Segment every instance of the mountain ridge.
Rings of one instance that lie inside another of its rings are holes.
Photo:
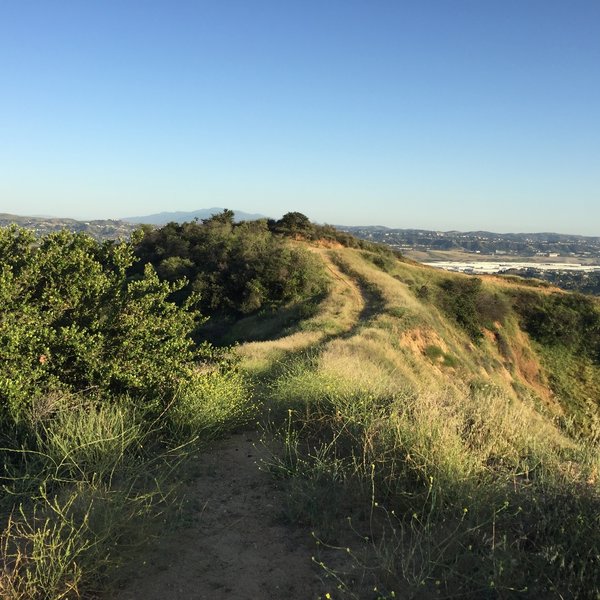
[[[195,219],[204,219],[209,218],[213,215],[221,212],[226,209],[218,206],[204,209],[198,209],[194,211],[165,211],[142,216],[125,217],[119,220],[129,223],[140,224],[165,225],[169,222],[176,222],[181,223],[187,221],[192,221]],[[237,221],[267,218],[266,216],[258,213],[249,213],[239,210],[234,210],[234,219]]]

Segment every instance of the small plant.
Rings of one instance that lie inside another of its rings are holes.
[[[6,600],[66,600],[81,598],[81,584],[83,576],[80,560],[91,548],[93,543],[87,530],[87,522],[76,523],[67,512],[76,498],[71,497],[64,506],[54,505],[54,518],[36,513],[29,517],[21,506],[16,516],[10,516],[1,538],[0,559],[3,565],[0,575],[0,596]]]
[[[417,297],[422,300],[425,301],[429,299],[431,294],[430,290],[428,286],[424,284],[419,287],[416,293]]]
[[[444,311],[456,321],[467,333],[473,341],[478,341],[483,335],[481,330],[482,324],[477,308],[477,299],[481,291],[482,284],[481,279],[472,277],[446,279],[441,282],[440,286],[442,293],[439,300],[440,304]]]
[[[126,404],[116,405],[105,404],[95,405],[84,405],[64,409],[51,419],[41,424],[36,433],[39,456],[46,474],[58,480],[84,480],[92,477],[96,482],[101,481],[110,482],[116,473],[122,473],[126,469],[126,465],[138,454],[144,441],[144,435],[141,422],[132,406]]]
[[[433,361],[436,361],[444,357],[444,352],[439,346],[435,345],[429,345],[425,347],[423,352],[426,357]]]
[[[168,417],[177,436],[185,438],[191,435],[197,436],[203,441],[216,437],[245,423],[256,412],[256,408],[252,403],[248,383],[240,371],[229,369],[214,369],[196,374],[181,386],[175,403],[169,412]]]

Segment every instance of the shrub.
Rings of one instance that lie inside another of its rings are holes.
[[[522,292],[514,298],[514,305],[521,319],[522,326],[536,341],[549,346],[559,345],[577,351],[581,351],[600,364],[600,312],[597,307],[597,303],[591,298],[580,294],[555,294],[545,295]]]
[[[169,283],[160,281],[152,267],[148,265],[137,279],[129,280],[125,273],[134,261],[132,247],[125,243],[98,243],[88,236],[64,231],[36,240],[32,235],[14,227],[0,231],[0,433],[5,432],[10,423],[19,424],[43,398],[84,392],[103,399],[126,394],[145,408],[157,408],[158,398],[172,396],[182,380],[189,376],[196,360],[210,357],[211,351],[206,345],[197,351],[189,335],[201,317],[193,310],[179,308],[167,299],[182,286],[182,282]]]
[[[476,299],[476,307],[480,320],[484,326],[490,329],[495,329],[495,323],[504,323],[510,311],[510,307],[509,303],[505,297],[498,293],[492,293],[485,290],[481,290]]]
[[[428,345],[424,350],[424,354],[430,359],[434,361],[444,356],[444,352],[439,346],[435,345]]]
[[[443,280],[440,284],[441,289],[443,293],[440,298],[440,303],[445,312],[455,320],[467,333],[474,341],[479,340],[482,336],[480,315],[477,309],[477,299],[480,293],[482,285],[481,279],[468,277],[469,278],[455,278]]]
[[[183,275],[189,280],[185,286],[173,292],[172,299],[181,305],[196,291],[200,296],[199,305],[203,313],[211,315],[221,314],[243,316],[263,309],[279,307],[287,303],[307,300],[317,297],[325,291],[327,279],[318,260],[304,249],[294,247],[287,241],[269,229],[268,223],[264,220],[234,224],[231,218],[225,218],[224,213],[198,223],[169,224],[159,230],[147,231],[136,247],[136,255],[142,260],[130,270],[134,273],[142,273],[143,263],[151,263],[164,280],[174,282]]]

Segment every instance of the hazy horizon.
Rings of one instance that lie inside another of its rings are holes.
[[[342,227],[383,227],[391,229],[434,231],[448,233],[454,231],[462,233],[485,232],[505,235],[514,234],[550,234],[569,235],[589,237],[600,237],[600,235],[588,234],[584,234],[572,231],[526,230],[509,230],[503,231],[499,230],[478,228],[472,229],[445,229],[426,227],[415,227],[402,225],[398,226],[381,223],[358,223],[336,222],[321,222],[314,219],[309,219],[313,222],[324,225],[325,224]],[[190,210],[162,210],[155,213],[151,213],[136,215],[129,215],[122,217],[110,216],[103,216],[90,218],[82,217],[81,218],[70,215],[42,214],[29,214],[7,213],[16,216],[36,218],[63,219],[72,219],[80,221],[108,220],[127,221],[127,219],[161,214],[164,213],[190,213],[215,208],[227,208],[237,211],[238,209],[234,207],[207,207],[205,208]],[[264,217],[277,219],[281,217],[284,213],[276,215],[261,215]],[[252,214],[257,214],[256,211],[246,210],[241,212]]]
[[[469,0],[366,3],[358,0],[292,3],[269,1],[213,3],[183,0],[175,6],[164,1],[49,4],[35,0],[29,3],[4,3],[0,8],[0,58],[3,92],[0,96],[0,213],[49,214],[80,219],[117,218],[218,205],[276,217],[297,209],[316,222],[446,231],[551,232],[600,236],[600,49],[600,3],[584,0],[568,3],[538,0],[476,3]]]

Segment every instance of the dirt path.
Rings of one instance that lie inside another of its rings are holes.
[[[339,561],[339,553],[316,547],[309,529],[289,525],[284,520],[285,493],[269,473],[259,469],[259,464],[269,454],[259,441],[257,431],[235,434],[215,444],[198,457],[193,478],[185,492],[191,506],[183,511],[186,522],[184,526],[156,540],[144,563],[135,574],[128,577],[125,587],[113,593],[107,600],[317,600],[336,587],[330,580],[327,585],[320,579],[326,573],[310,559],[320,550],[320,559],[332,566]],[[340,337],[351,336],[364,318],[375,311],[374,302],[353,275],[342,271],[322,248],[319,252],[332,276],[332,289],[315,320],[315,331],[295,333],[279,340],[244,344],[239,351],[242,357],[273,361],[275,356],[282,358]]]
[[[112,600],[268,600],[272,599],[301,600],[316,600],[325,594],[318,567],[310,560],[316,549],[308,530],[285,525],[281,517],[285,493],[277,488],[270,474],[258,469],[258,464],[266,452],[258,442],[256,433],[237,433],[219,442],[199,458],[198,474],[187,492],[194,506],[189,524],[158,541],[145,563],[125,587],[112,595]]]

